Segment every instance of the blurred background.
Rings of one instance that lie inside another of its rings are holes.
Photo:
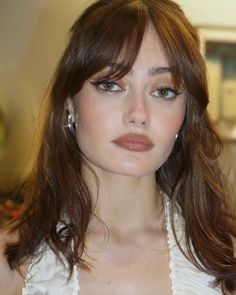
[[[39,106],[48,89],[49,84],[57,63],[65,47],[68,31],[78,15],[92,0],[33,0],[0,0],[0,216],[16,216],[18,207],[11,200],[11,196],[9,192],[14,184],[25,177],[29,171],[29,163],[34,133],[37,128],[36,119]],[[175,0],[181,5],[192,22],[199,29],[202,54],[207,62],[210,94],[209,112],[224,140],[225,151],[222,157],[222,165],[230,180],[232,192],[236,195],[235,183],[236,177],[236,16],[236,0]]]

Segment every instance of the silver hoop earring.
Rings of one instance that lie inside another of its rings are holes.
[[[73,114],[69,113],[67,119],[67,126],[65,127],[69,127],[68,128],[73,135],[75,134],[75,122],[73,120],[72,115]]]

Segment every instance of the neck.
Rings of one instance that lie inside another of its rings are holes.
[[[94,212],[97,217],[105,223],[109,230],[117,231],[123,233],[145,228],[159,226],[162,219],[162,200],[158,191],[155,178],[155,174],[139,177],[124,176],[105,171],[99,171],[97,168],[93,169],[98,178],[98,183],[90,170],[84,168],[84,175],[90,190],[92,192],[94,204]],[[90,229],[97,230],[100,224],[96,218],[92,218],[90,225]]]

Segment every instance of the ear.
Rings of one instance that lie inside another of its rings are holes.
[[[66,100],[65,109],[66,107],[66,109],[72,116],[73,121],[75,121],[75,109],[73,99],[70,97],[69,96]]]

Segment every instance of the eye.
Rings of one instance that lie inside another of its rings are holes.
[[[121,87],[115,82],[111,80],[97,80],[99,81],[91,82],[98,90],[106,92],[119,92],[123,91],[123,88]]]
[[[164,100],[173,99],[180,94],[180,92],[174,89],[167,87],[164,87],[160,88],[152,92],[151,95],[154,97],[156,97]]]

